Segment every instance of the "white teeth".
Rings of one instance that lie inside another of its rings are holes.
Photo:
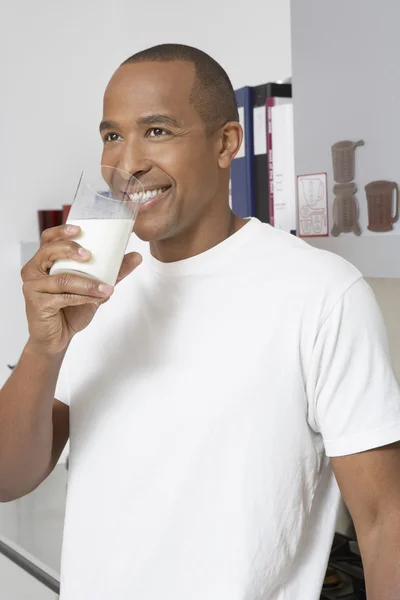
[[[146,192],[141,192],[137,193],[129,194],[130,199],[135,202],[144,202],[150,199],[154,198],[164,192],[167,188],[163,187],[165,188],[160,188],[156,190],[149,190]]]

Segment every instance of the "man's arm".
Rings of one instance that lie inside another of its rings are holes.
[[[368,600],[400,600],[400,443],[392,445],[348,456],[331,458],[331,463],[340,488],[355,525],[364,567]]]
[[[11,376],[0,392],[0,502],[7,502],[27,494],[37,487],[49,474],[56,464],[69,437],[69,407],[54,399],[54,393],[64,354],[56,356],[46,356],[31,351],[28,344]]]
[[[80,253],[81,247],[72,239],[80,233],[80,227],[67,225],[45,230],[42,235],[40,249],[22,269],[22,276],[29,333],[29,341],[18,364],[10,378],[0,392],[0,502],[12,500],[30,492],[43,481],[55,465],[69,437],[69,409],[53,399],[61,366],[71,338],[90,324],[99,307],[111,297],[114,288],[80,276],[66,273],[49,276],[49,270],[56,260],[68,258],[85,261],[90,259],[90,252]],[[123,260],[118,278],[118,282],[130,274],[141,263],[141,256],[136,253],[128,253]]]

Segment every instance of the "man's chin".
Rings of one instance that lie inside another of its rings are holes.
[[[134,234],[140,239],[145,242],[155,242],[170,238],[173,234],[170,232],[174,229],[169,222],[164,219],[141,215],[136,220],[133,230]]]

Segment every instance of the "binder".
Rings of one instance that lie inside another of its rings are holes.
[[[263,222],[270,223],[269,187],[268,164],[267,141],[267,100],[271,97],[291,97],[292,93],[292,84],[267,83],[252,88],[253,104],[254,170],[255,216]]]
[[[292,84],[285,84],[273,83],[268,85],[266,101],[267,113],[267,146],[268,168],[268,194],[269,214],[270,224],[274,226],[274,191],[273,182],[274,182],[273,149],[272,120],[272,108],[277,105],[288,103],[292,96]]]
[[[293,104],[290,99],[286,103],[275,105],[271,110],[273,154],[274,226],[288,233],[293,233],[296,229],[297,223],[296,182],[294,160]]]
[[[239,112],[239,119],[244,132],[244,138],[240,149],[231,166],[231,179],[232,209],[238,216],[245,217],[254,216],[254,172],[253,165],[254,161],[253,136],[253,127],[252,92],[251,88],[247,86],[235,91]]]
[[[267,95],[267,83],[253,88],[253,125],[254,131],[253,135],[254,139],[254,183],[255,205],[255,216],[264,223],[269,223],[269,187],[268,172],[267,149],[267,109],[266,105]]]

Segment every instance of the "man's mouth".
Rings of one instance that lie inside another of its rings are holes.
[[[135,202],[145,203],[156,198],[172,187],[170,186],[165,186],[159,188],[149,189],[145,191],[131,194],[129,194],[130,199]]]

